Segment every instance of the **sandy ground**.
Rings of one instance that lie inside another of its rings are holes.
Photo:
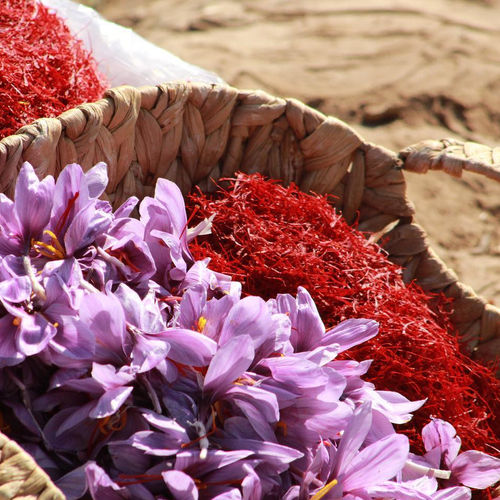
[[[135,29],[138,33],[187,61],[213,71],[238,88],[262,89],[276,95],[295,97],[324,112],[345,120],[367,139],[397,151],[420,140],[454,137],[478,141],[492,146],[500,144],[500,1],[420,0],[356,0],[234,0],[212,1],[190,0],[85,0],[107,18]],[[471,174],[455,180],[442,173],[432,172],[424,175],[406,174],[410,196],[417,209],[417,219],[425,228],[437,253],[458,273],[460,279],[499,307],[500,300],[500,184]]]

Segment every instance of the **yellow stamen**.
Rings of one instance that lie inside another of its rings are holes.
[[[65,252],[64,248],[59,241],[56,235],[50,230],[47,229],[43,231],[43,234],[47,234],[51,239],[54,246],[57,249],[63,254],[65,254]]]
[[[31,245],[36,251],[42,255],[51,259],[65,259],[65,251],[63,247],[59,241],[57,237],[52,231],[48,230],[44,230],[43,234],[49,235],[50,239],[50,243],[46,243],[41,241],[32,239]]]
[[[249,377],[240,377],[234,381],[233,384],[242,386],[244,385],[248,386],[249,385],[255,385],[256,383],[257,382]]]
[[[59,324],[58,322],[54,322],[53,325],[55,328],[58,328]]]
[[[21,323],[22,319],[18,317],[16,317],[12,320],[12,324],[15,326],[19,326]]]
[[[334,486],[338,484],[338,479],[334,479],[328,483],[324,486],[309,499],[312,500],[319,500],[325,496]]]
[[[197,328],[197,329],[199,333],[202,333],[206,325],[207,321],[207,320],[205,317],[201,316],[198,321]]]

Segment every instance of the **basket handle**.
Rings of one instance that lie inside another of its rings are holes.
[[[500,147],[492,148],[478,143],[461,141],[454,139],[449,138],[440,140],[426,140],[410,146],[400,151],[399,156],[403,163],[403,169],[418,173],[425,173],[429,170],[442,170],[452,176],[461,178],[463,170],[470,171],[500,182]]]

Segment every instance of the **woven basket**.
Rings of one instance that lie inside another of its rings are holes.
[[[128,197],[152,195],[157,178],[164,177],[176,182],[185,194],[196,184],[205,192],[214,188],[213,180],[234,175],[237,171],[262,173],[287,183],[295,182],[302,190],[335,194],[337,207],[349,223],[359,216],[359,228],[384,238],[384,246],[392,261],[404,267],[403,276],[406,283],[414,280],[426,291],[440,291],[455,299],[452,320],[471,355],[485,358],[500,354],[500,311],[475,294],[471,288],[460,283],[456,275],[440,260],[429,246],[424,230],[413,222],[414,208],[406,196],[406,187],[402,169],[425,172],[429,169],[441,169],[453,176],[459,176],[466,169],[500,181],[500,148],[492,149],[481,145],[450,140],[425,142],[405,149],[398,155],[384,148],[368,143],[346,124],[332,117],[328,117],[296,100],[274,97],[261,91],[242,91],[229,86],[198,84],[179,82],[144,88],[120,87],[108,91],[102,100],[67,111],[57,118],[41,119],[0,141],[0,191],[12,196],[19,169],[24,161],[32,163],[40,177],[58,174],[67,163],[78,162],[86,169],[101,160],[108,164],[109,182],[106,195],[116,208]],[[28,489],[28,476],[18,491],[9,483],[20,481],[19,476],[6,469],[13,452],[17,445],[0,435],[4,443],[0,460],[0,498],[63,498],[49,482],[43,494],[37,481],[33,490]],[[22,468],[26,464],[35,462],[23,452]]]

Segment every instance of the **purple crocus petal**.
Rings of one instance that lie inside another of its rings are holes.
[[[95,209],[95,202],[91,202],[81,210],[77,212],[71,221],[64,236],[64,242],[67,255],[72,256],[76,251],[89,245],[95,240],[97,236],[105,232],[110,225],[113,217],[109,214]]]
[[[92,198],[99,198],[104,191],[108,183],[108,179],[107,166],[104,162],[99,162],[90,169],[85,173],[85,180],[87,185],[89,197]]]
[[[283,357],[267,358],[261,361],[258,366],[266,368],[270,370],[273,379],[283,384],[288,387],[293,387],[299,389],[307,389],[325,386],[329,380],[329,375],[314,363],[298,357],[287,356]]]
[[[224,436],[231,438],[245,438],[259,440],[259,436],[247,418],[242,416],[232,416],[234,417],[229,417],[224,420]]]
[[[297,343],[294,345],[296,352],[307,351],[317,346],[325,333],[325,328],[314,302],[308,291],[302,287],[298,287],[297,296],[297,306],[296,323],[291,325],[297,329]]]
[[[55,483],[58,488],[64,493],[66,500],[77,500],[82,498],[87,491],[88,487],[87,486],[86,475],[85,470],[87,466],[87,462],[61,477]]]
[[[392,423],[399,424],[407,423],[412,417],[412,413],[420,408],[427,400],[410,401],[405,397],[397,392],[389,391],[364,390],[360,392],[364,394],[361,400],[368,399],[372,402],[373,408],[378,410],[386,415]],[[354,399],[353,395],[350,396]]]
[[[171,470],[161,474],[166,485],[175,500],[199,500],[198,490],[194,481],[190,476],[181,471]]]
[[[40,182],[33,168],[29,163],[25,162],[22,166],[18,176],[15,191],[14,209],[22,228],[24,238],[28,241],[32,237],[38,237],[49,221],[54,193],[55,184],[53,176],[47,176]]]
[[[189,289],[193,287],[201,286],[201,288],[206,290],[217,285],[217,279],[215,273],[208,268],[209,259],[203,259],[205,260],[196,261],[187,272],[183,281],[179,288],[180,290]]]
[[[194,366],[206,366],[215,354],[218,345],[211,339],[197,332],[190,330],[178,328],[171,328],[159,333],[151,335],[151,338],[160,338],[170,344],[170,350],[168,356],[171,360],[185,365]]]
[[[114,482],[110,478],[103,469],[94,462],[89,462],[85,469],[88,487],[92,498],[96,500],[115,500],[130,499],[130,496],[125,488],[120,487]]]
[[[140,431],[135,433],[127,440],[127,444],[149,455],[165,457],[175,455],[180,451],[182,442],[187,442],[187,436],[183,428],[183,434],[181,434],[183,440],[179,439],[180,431],[175,434],[167,434],[163,432],[149,431]]]
[[[89,293],[83,297],[80,306],[80,319],[91,328],[95,335],[96,341],[96,352],[95,361],[100,362],[121,361],[123,354],[128,348],[129,340],[126,335],[125,326],[125,320],[123,310],[118,299],[112,295],[107,295],[103,293]]]
[[[49,323],[41,314],[36,314],[34,315],[26,315],[21,318],[21,323],[18,328],[16,339],[16,343],[18,350],[26,356],[30,356],[38,353],[44,349],[56,334],[56,329],[53,324]]]
[[[254,470],[254,469],[247,464],[244,464],[243,467],[247,474],[243,480],[241,486],[242,496],[243,500],[260,500],[262,497],[262,490],[261,481],[258,475]]]
[[[156,237],[163,245],[163,249],[168,248],[171,262],[174,266],[168,272],[170,280],[179,281],[184,280],[187,270],[187,265],[185,260],[182,246],[180,240],[175,236],[169,233],[157,230],[151,231],[151,236]]]
[[[55,444],[57,439],[67,431],[77,426],[80,426],[88,418],[89,412],[96,402],[92,401],[79,407],[72,407],[66,408],[57,413],[49,420],[44,428],[44,432],[47,437],[52,436]],[[82,439],[88,439],[88,436],[87,436]]]
[[[179,325],[184,328],[196,330],[200,327],[198,327],[199,318],[202,317],[202,311],[205,305],[207,296],[206,288],[198,284],[186,290],[182,296],[179,308]]]
[[[222,438],[216,441],[226,449],[233,450],[247,450],[251,452],[260,459],[265,461],[272,468],[275,473],[280,474],[288,469],[290,463],[302,457],[303,453],[293,448],[276,443],[267,442],[259,440]]]
[[[470,500],[472,495],[470,490],[465,487],[453,487],[449,488],[446,488],[438,491],[432,494],[431,497],[432,500]]]
[[[368,493],[369,498],[388,498],[396,500],[431,500],[432,497],[421,491],[406,484],[389,481],[385,481],[362,489],[364,492]],[[352,493],[356,493],[356,489],[355,491]]]
[[[336,360],[331,362],[329,366],[346,377],[360,377],[365,374],[366,374],[372,364],[372,360],[366,360],[359,362],[352,360]]]
[[[329,403],[330,409],[331,410],[323,412],[318,411],[316,415],[305,417],[304,423],[304,427],[315,432],[324,437],[334,438],[338,437],[339,433],[347,426],[352,415],[352,410],[350,406],[343,402]],[[300,412],[290,412],[289,417],[287,414],[287,418],[292,419],[294,414]]]
[[[244,459],[252,455],[252,451],[239,447],[234,451],[215,450],[209,449],[205,458],[200,458],[200,451],[195,449],[182,451],[176,455],[176,459],[174,469],[192,472],[197,478],[213,471],[218,470]]]
[[[105,365],[97,363],[93,363],[91,377],[96,381],[106,390],[124,385],[130,382],[134,379],[134,375],[131,373],[122,369],[118,370],[113,366],[109,364]]]
[[[13,318],[8,315],[0,318],[0,368],[7,366],[13,366],[20,363],[25,359],[25,355],[18,348],[16,341],[16,337],[17,327],[12,324]]]
[[[212,214],[209,218],[205,218],[204,220],[200,222],[193,228],[187,228],[187,242],[191,241],[198,236],[207,235],[211,234],[212,230],[212,223],[215,217],[215,214]]]
[[[325,346],[321,346],[309,351],[301,352],[295,355],[296,356],[310,361],[314,363],[319,366],[323,366],[331,362],[337,356],[340,351],[338,345],[333,345]]]
[[[395,433],[394,428],[387,416],[377,410],[372,409],[372,425],[368,434],[365,439],[365,445],[367,445],[377,441],[384,437]]]
[[[95,338],[93,333],[86,324],[72,316],[64,316],[60,319],[61,323],[55,336],[51,339],[49,344],[50,350],[50,356],[53,362],[59,366],[76,367],[80,365],[86,366],[92,358],[95,352]]]
[[[279,410],[277,401],[275,395],[269,392],[256,387],[248,386],[233,386],[226,392],[225,397],[229,399],[246,417],[261,439],[272,442],[276,441],[274,430],[270,423],[276,423],[279,419]]]
[[[299,500],[300,498],[300,486],[291,486],[283,496],[282,500]]]
[[[175,234],[179,237],[183,232],[184,234],[183,238],[185,242],[185,235],[187,227],[187,220],[184,199],[178,186],[173,182],[166,179],[160,178],[157,182],[155,190],[155,200],[160,203],[166,212]]]
[[[170,351],[170,344],[162,339],[147,338],[141,335],[137,335],[135,339],[135,343],[130,356],[132,361],[131,366],[138,373],[142,373],[150,371],[164,361]]]
[[[234,488],[234,487],[229,490],[230,491],[225,491],[219,494],[215,494],[211,495],[212,500],[242,500],[242,497],[239,488]],[[223,488],[227,488],[223,486],[220,486],[216,489],[219,490]]]
[[[141,316],[142,310],[142,301],[137,293],[124,283],[120,283],[115,291],[114,296],[119,299],[124,312],[126,321],[139,328],[142,328],[142,320]]]
[[[89,417],[94,418],[103,418],[113,414],[121,407],[133,390],[134,387],[126,386],[124,387],[117,387],[107,390],[99,399],[95,407],[89,413]]]
[[[456,430],[451,424],[440,419],[432,419],[422,430],[422,438],[425,449],[428,453],[435,449],[443,461],[444,465],[449,469],[453,461],[457,456],[460,450],[461,444],[461,439],[456,434]],[[440,463],[436,465],[439,467]]]
[[[69,389],[83,393],[82,392],[87,394],[93,398],[98,399],[102,394],[104,389],[97,381],[89,377],[84,378],[75,378],[66,380],[63,384],[64,389]]]
[[[185,429],[177,423],[175,419],[164,416],[157,413],[151,410],[146,409],[141,412],[142,417],[150,424],[154,427],[165,432],[169,433],[176,432],[181,440],[182,442],[187,435]]]
[[[115,220],[123,218],[128,218],[133,210],[138,205],[139,199],[135,196],[131,196],[126,200],[115,210],[114,215]]]
[[[74,215],[90,202],[90,199],[87,186],[81,166],[77,164],[70,164],[63,169],[56,180],[51,216],[49,226],[58,236],[63,236],[68,226]]]
[[[218,342],[219,341],[222,328],[230,311],[239,300],[239,294],[229,294],[231,295],[226,295],[219,299],[212,299],[207,302],[203,311],[203,317],[207,320],[203,330],[204,335]]]
[[[241,335],[230,340],[226,343],[217,351],[209,365],[204,381],[204,391],[213,394],[214,399],[228,388],[249,367],[253,360],[254,356],[253,339],[247,335]]]
[[[362,343],[372,338],[378,334],[378,323],[375,321],[367,319],[348,319],[335,327],[327,331],[321,340],[321,345],[329,345],[333,343],[336,343],[340,345],[340,353],[354,346]]]
[[[146,455],[143,451],[130,446],[127,441],[116,441],[112,440],[107,442],[107,448],[114,467],[122,473],[127,474],[140,474],[151,467],[153,460],[151,456]]]
[[[32,290],[30,281],[27,276],[18,276],[6,280],[0,281],[0,300],[5,301],[3,300],[13,303],[20,303],[29,299]]]
[[[372,410],[370,402],[365,402],[355,410],[349,423],[340,441],[336,457],[337,462],[333,472],[334,477],[338,477],[344,473],[345,469],[349,466],[365,439],[372,425]]]
[[[12,254],[19,256],[25,253],[26,249],[26,242],[23,237],[21,224],[18,220],[14,208],[14,202],[8,198],[5,194],[0,193],[0,256],[8,256]]]
[[[493,485],[500,480],[500,459],[491,456],[479,451],[469,450],[459,455],[453,462],[451,468],[452,474],[452,478],[464,485],[472,488],[483,489]]]
[[[262,298],[254,296],[248,296],[239,301],[230,311],[225,321],[220,334],[219,345],[223,345],[231,339],[239,336],[248,335],[253,339],[255,350],[268,339],[274,340],[273,324],[270,313],[265,302]]]
[[[409,442],[407,436],[396,434],[392,434],[366,447],[354,457],[344,471],[344,477],[343,486],[345,491],[350,491],[360,488],[365,488],[393,478],[403,467],[408,457],[409,449]]]

